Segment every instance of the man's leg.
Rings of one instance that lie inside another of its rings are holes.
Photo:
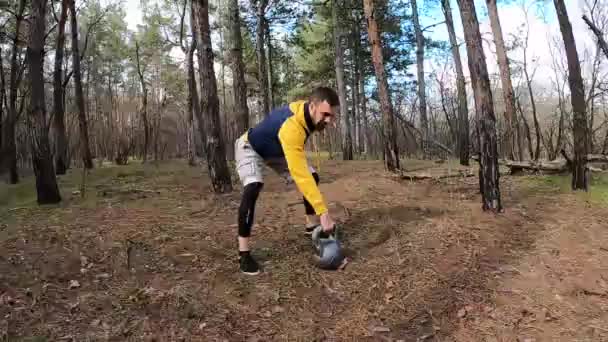
[[[257,263],[250,254],[249,241],[254,220],[254,214],[256,202],[260,192],[263,188],[262,159],[242,137],[235,142],[235,155],[237,172],[244,188],[238,214],[238,233],[239,259],[241,272],[254,275],[259,273],[259,267]]]

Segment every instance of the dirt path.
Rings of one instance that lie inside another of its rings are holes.
[[[263,262],[264,272],[255,278],[238,274],[235,232],[239,192],[221,196],[209,195],[208,182],[196,170],[174,165],[150,178],[140,171],[109,177],[95,186],[96,201],[83,203],[76,199],[57,208],[22,208],[10,212],[0,236],[0,336],[10,341],[37,336],[48,340],[181,341],[608,341],[608,210],[587,204],[572,196],[525,187],[519,179],[504,177],[501,186],[506,212],[497,216],[481,212],[476,178],[455,178],[439,181],[409,182],[386,176],[378,162],[325,163],[321,167],[322,190],[346,228],[344,244],[353,260],[344,272],[319,271],[312,266],[310,241],[303,234],[303,209],[296,191],[286,189],[278,177],[269,176],[259,203],[254,230],[255,255]]]

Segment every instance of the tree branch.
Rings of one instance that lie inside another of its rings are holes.
[[[598,40],[598,43],[606,56],[608,59],[608,46],[606,42],[603,37],[603,34],[599,28],[592,23],[586,15],[583,15],[582,18],[589,27],[591,31],[595,34]]]
[[[440,25],[445,23],[445,20],[425,27],[423,29],[422,27],[422,32],[423,32],[429,29]]]

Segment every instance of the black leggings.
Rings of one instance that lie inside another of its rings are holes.
[[[249,237],[251,233],[251,228],[253,224],[254,214],[257,199],[263,187],[263,183],[255,182],[245,186],[243,193],[238,216],[238,233],[239,237]],[[315,213],[314,209],[307,200],[303,197],[306,215],[314,215]],[[317,184],[319,183],[319,177],[317,173],[311,173]]]

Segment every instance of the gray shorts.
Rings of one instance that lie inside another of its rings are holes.
[[[240,180],[243,186],[256,182],[263,183],[264,169],[265,164],[273,170],[285,180],[288,185],[294,183],[289,172],[287,163],[285,158],[280,158],[265,160],[255,151],[243,135],[236,140],[234,144],[236,164],[236,169]],[[312,166],[308,166],[311,173],[317,172]]]

